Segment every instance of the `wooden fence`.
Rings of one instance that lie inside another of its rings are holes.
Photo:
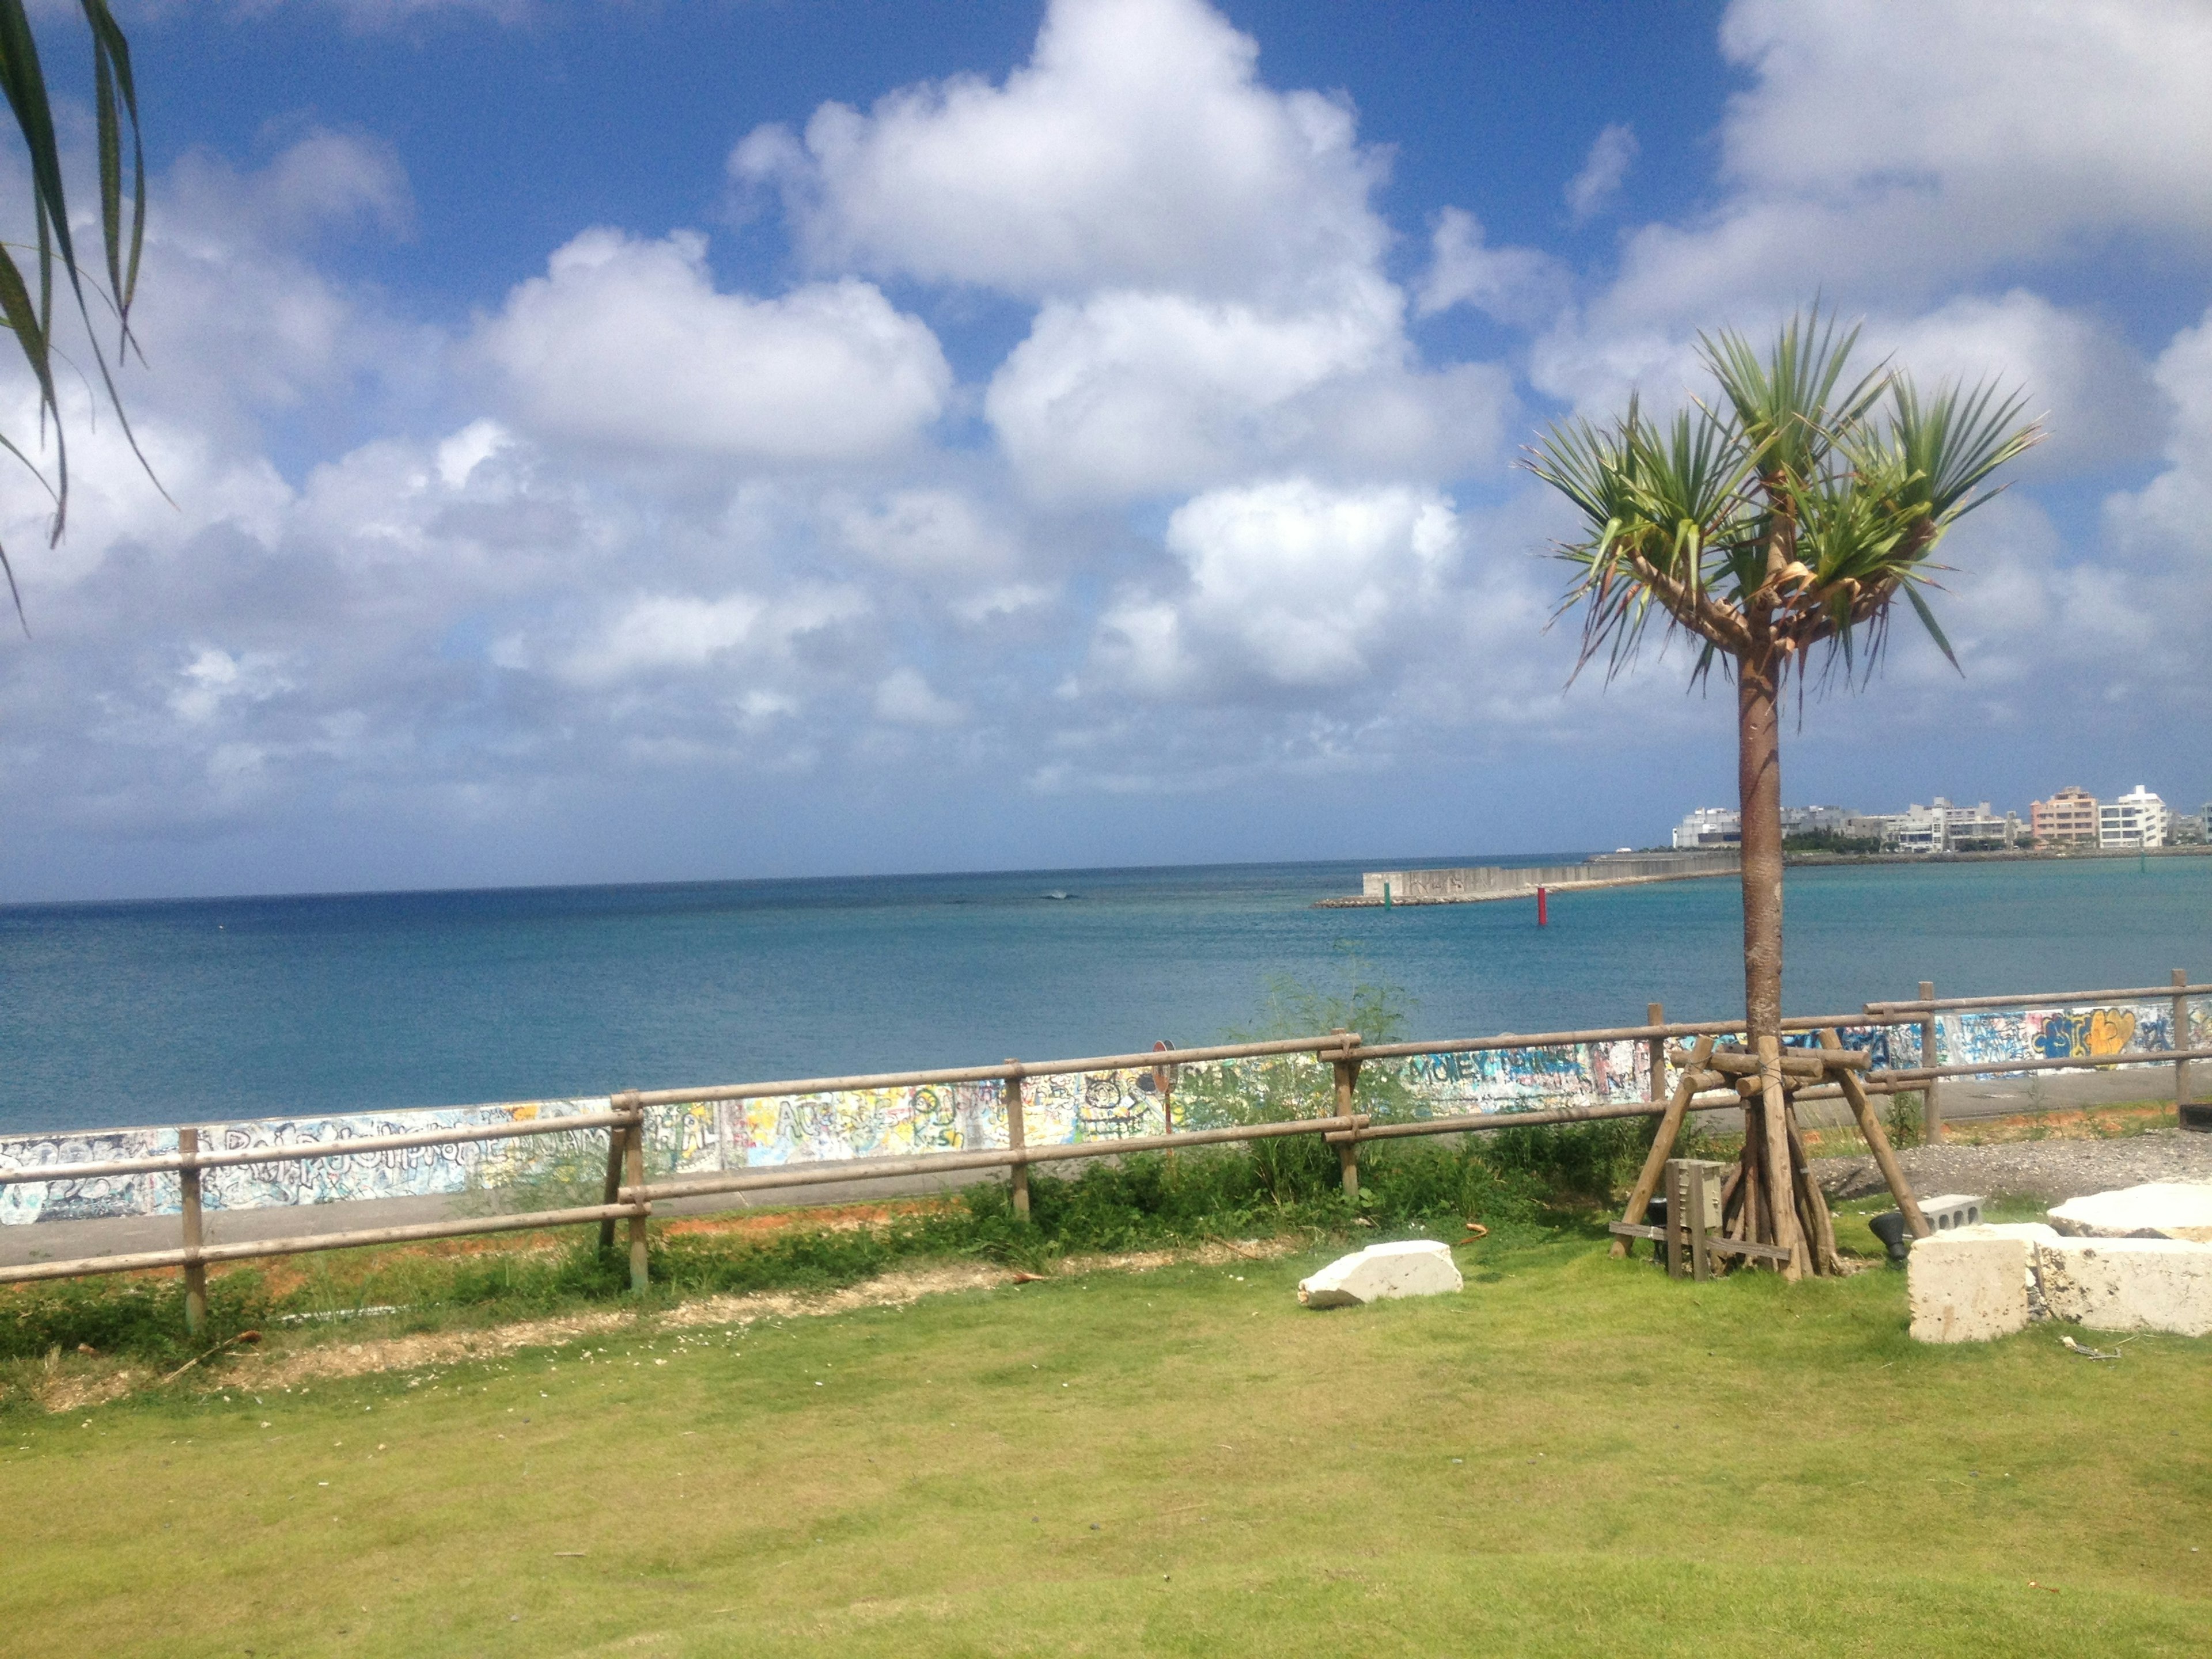
[[[0,1267],[0,1284],[179,1267],[183,1271],[190,1328],[204,1322],[207,1264],[375,1245],[597,1223],[602,1249],[613,1247],[617,1221],[625,1222],[633,1291],[647,1285],[647,1227],[656,1201],[1006,1168],[1018,1213],[1028,1214],[1027,1170],[1038,1164],[1314,1133],[1336,1148],[1345,1192],[1358,1194],[1359,1145],[1372,1140],[1659,1115],[1668,1109],[1668,1039],[1728,1037],[1742,1030],[1741,1021],[1667,1022],[1655,1002],[1642,1025],[1369,1045],[1355,1032],[1080,1059],[615,1093],[606,1112],[276,1147],[201,1151],[196,1128],[181,1128],[175,1154],[0,1170],[0,1185],[175,1170],[183,1187],[179,1248]],[[598,1205],[227,1243],[204,1241],[200,1172],[221,1167],[345,1158],[386,1151],[601,1129],[608,1134],[605,1191]],[[817,1163],[647,1181],[644,1164],[645,1113],[651,1107],[992,1080],[1006,1089],[1009,1146],[1005,1149]],[[1566,1047],[1626,1041],[1647,1044],[1651,1075],[1647,1100],[1538,1110],[1486,1112],[1380,1123],[1354,1109],[1358,1072],[1368,1062],[1416,1056]],[[1924,981],[1916,1001],[1868,1004],[1858,1014],[1789,1018],[1784,1027],[1791,1033],[1920,1025],[1923,1058],[1936,1053],[1936,1021],[1942,1013],[2172,999],[2174,1044],[2170,1051],[1871,1069],[1863,1085],[1869,1094],[1923,1091],[1931,1139],[1942,1132],[1936,1091],[1942,1078],[2172,1062],[2178,1101],[2188,1099],[2190,1062],[2212,1059],[2212,1048],[2186,1049],[2189,998],[2212,996],[2212,984],[2190,983],[2178,969],[2166,987],[1938,1000]],[[1187,1064],[1310,1054],[1334,1072],[1334,1113],[1312,1118],[1175,1131],[1171,1107],[1174,1069]],[[1034,1146],[1025,1144],[1023,1083],[1030,1077],[1126,1071],[1154,1072],[1170,1103],[1169,1133]],[[1687,1110],[1738,1109],[1730,1087],[1692,1096]],[[1802,1101],[1839,1093],[1830,1085],[1798,1092]]]

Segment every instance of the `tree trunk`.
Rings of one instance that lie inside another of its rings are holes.
[[[1783,655],[1773,647],[1763,616],[1751,618],[1759,650],[1737,662],[1740,825],[1748,1049],[1763,1061],[1765,1086],[1761,1099],[1746,1105],[1744,1164],[1756,1168],[1762,1213],[1753,1210],[1757,1235],[1793,1251],[1783,1273],[1793,1280],[1817,1264],[1808,1261],[1808,1228],[1801,1224],[1788,1109],[1778,1067],[1782,1013],[1782,836],[1778,717]]]
[[[1779,1038],[1782,1013],[1782,894],[1783,875],[1778,714],[1779,667],[1770,651],[1765,660],[1741,659],[1737,665],[1741,856],[1747,1036],[1754,1053],[1762,1037]]]

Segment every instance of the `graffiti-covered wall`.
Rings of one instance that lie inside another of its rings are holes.
[[[1008,1145],[1005,1092],[998,1082],[832,1092],[657,1108],[647,1114],[648,1158],[655,1170],[686,1174],[783,1164],[1003,1148]],[[203,1203],[214,1211],[361,1200],[500,1192],[562,1171],[588,1173],[605,1155],[605,1131],[595,1129],[210,1170],[203,1176]],[[1381,1082],[1392,1113],[1417,1118],[1535,1110],[1648,1098],[1650,1085],[1647,1045],[1636,1041],[1424,1054],[1369,1063],[1370,1092]],[[1024,1140],[1032,1146],[1110,1140],[1164,1133],[1171,1099],[1176,1129],[1195,1127],[1206,1105],[1273,1089],[1326,1110],[1328,1071],[1310,1055],[1185,1066],[1164,1097],[1150,1071],[1031,1077],[1024,1082]],[[0,1172],[40,1172],[40,1178],[0,1186],[0,1224],[179,1212],[182,1195],[174,1173],[70,1179],[67,1166],[175,1153],[175,1128],[141,1128],[0,1137]],[[2151,1064],[2177,1047],[2170,1001],[1947,1016],[1939,1020],[1939,1062],[1990,1064],[2048,1058],[2111,1058],[2115,1064]],[[203,1147],[224,1150],[335,1144],[355,1139],[606,1111],[604,1097],[322,1117],[263,1119],[204,1127]],[[1922,1063],[1917,1024],[1845,1030],[1844,1042],[1869,1054],[1877,1070]],[[2183,1047],[2212,1048],[2212,1002],[2198,1001]]]
[[[2212,1006],[2199,999],[2190,1006],[2191,1030],[2185,1041],[2176,1043],[2172,1000],[2146,1001],[2095,1007],[2031,1009],[2021,1012],[1967,1012],[1938,1017],[1938,1043],[1942,1065],[1991,1062],[1993,1071],[2013,1060],[2109,1057],[2120,1064],[2141,1055],[2140,1064],[2164,1064],[2149,1057],[2182,1048],[2212,1048]],[[1912,1047],[1917,1048],[1917,1029],[1911,1035]]]

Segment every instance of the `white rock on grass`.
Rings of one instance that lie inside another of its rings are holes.
[[[2176,1239],[2212,1243],[2212,1183],[2154,1182],[2076,1198],[2048,1211],[2052,1223],[2061,1233],[2086,1237]]]
[[[1464,1283],[1446,1244],[1419,1240],[1376,1244],[1337,1260],[1299,1284],[1297,1294],[1302,1304],[1316,1308],[1360,1305],[1386,1298],[1458,1292]]]
[[[1908,1291],[1911,1337],[1923,1342],[1942,1343],[1987,1340],[2026,1328],[2028,1322],[2037,1239],[2010,1235],[1992,1226],[1977,1226],[1916,1241],[1908,1257]]]
[[[2097,1330],[2156,1330],[2197,1337],[2212,1333],[2212,1244],[2172,1238],[2100,1238],[2063,1237],[2035,1245],[2037,1275],[2042,1296],[2051,1315]]]

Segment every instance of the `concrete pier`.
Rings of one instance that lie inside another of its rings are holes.
[[[1387,900],[1391,905],[1474,902],[1533,896],[1539,886],[1552,891],[1567,891],[1654,882],[1737,875],[1741,869],[1739,852],[1732,848],[1694,852],[1607,854],[1580,864],[1532,866],[1478,866],[1364,872],[1362,894],[1320,901],[1316,908],[1351,908],[1383,905]]]

